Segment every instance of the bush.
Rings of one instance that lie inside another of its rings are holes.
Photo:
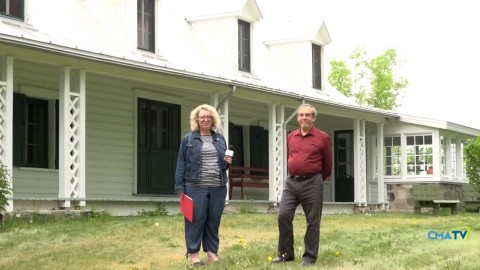
[[[159,203],[156,208],[156,209],[152,211],[148,211],[143,209],[140,211],[138,211],[138,215],[144,217],[154,217],[167,216],[168,214],[168,212],[166,208],[163,204]]]
[[[8,202],[7,200],[7,196],[12,194],[11,191],[9,184],[9,177],[8,172],[6,167],[2,165],[0,165],[0,211],[3,210],[4,212],[5,208],[4,207],[6,206]]]
[[[466,173],[470,183],[475,185],[480,186],[480,136],[476,138],[468,140],[467,144],[464,151],[464,158],[466,165]]]

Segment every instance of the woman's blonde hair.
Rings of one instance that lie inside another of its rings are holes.
[[[215,108],[207,104],[203,104],[201,105],[200,105],[194,109],[192,111],[190,115],[190,121],[191,131],[197,131],[199,128],[198,121],[198,117],[200,110],[204,110],[209,111],[212,117],[212,130],[216,131],[219,129],[221,122],[220,117],[218,113]]]

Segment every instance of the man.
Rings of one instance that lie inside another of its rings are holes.
[[[319,251],[320,237],[320,226],[323,202],[323,182],[330,176],[332,167],[332,157],[331,142],[329,136],[324,132],[314,127],[314,123],[317,115],[316,109],[312,106],[308,104],[301,104],[297,111],[297,120],[299,123],[299,129],[292,132],[288,135],[287,141],[288,163],[288,175],[282,195],[278,216],[279,237],[278,246],[278,257],[272,260],[273,263],[280,263],[294,260],[294,251],[293,220],[297,206],[301,204],[306,217],[307,227],[304,238],[305,250],[302,256],[302,266],[307,266],[316,263]]]

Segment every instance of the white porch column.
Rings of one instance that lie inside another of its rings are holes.
[[[367,201],[366,182],[366,157],[365,134],[365,120],[361,119],[353,119],[354,125],[354,161],[355,159],[354,166],[354,202],[360,205],[366,205]]]
[[[385,193],[386,191],[384,181],[384,123],[378,123],[377,126],[377,141],[376,145],[377,145],[376,149],[377,153],[377,173],[378,187],[377,185],[378,191],[378,203],[380,204],[384,204],[385,202]]]
[[[85,86],[86,72],[82,70],[76,72],[74,90],[71,89],[70,82],[71,71],[69,67],[62,67],[60,71],[59,90],[59,174],[59,199],[60,207],[71,208],[71,201],[78,201],[79,206],[86,206],[85,197]]]
[[[8,176],[10,176],[8,185],[13,194],[12,170],[13,164],[13,62],[14,58],[9,56],[0,57],[0,136],[0,165],[6,167]],[[5,207],[6,212],[13,212],[13,200],[9,198]]]
[[[464,164],[463,157],[462,138],[456,138],[456,178],[455,180],[460,182],[461,181],[463,180],[463,173],[464,169],[463,162]]]
[[[449,136],[445,136],[444,138],[446,161],[446,171],[445,171],[443,176],[441,177],[446,177],[449,179],[453,178],[452,177],[452,153],[451,142],[452,138]]]
[[[227,148],[229,148],[229,128],[228,130],[229,122],[228,99],[224,101],[222,105],[221,106],[217,108],[218,105],[219,105],[219,95],[217,94],[212,94],[210,104],[212,104],[212,106],[216,108],[221,120],[221,124],[219,128],[218,132],[222,134],[226,140]],[[228,192],[229,188],[229,182],[227,182],[227,191],[226,200],[228,203],[229,199],[229,196]]]
[[[268,122],[269,145],[269,201],[280,201],[283,188],[283,185],[286,174],[285,151],[284,146],[286,140],[285,137],[286,133],[283,129],[284,118],[284,105],[277,108],[276,104],[269,104],[269,124]]]

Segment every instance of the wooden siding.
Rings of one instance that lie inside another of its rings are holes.
[[[127,83],[120,80],[114,80],[106,77],[87,74],[86,107],[86,191],[87,197],[93,195],[113,195],[120,196],[131,195],[134,191],[134,141],[135,135],[134,124],[135,118],[133,92]]]
[[[377,203],[378,201],[378,182],[371,181],[367,183],[368,187],[367,198],[369,203]]]
[[[29,168],[21,168],[15,167],[12,173],[13,177],[13,181],[14,197],[33,197],[31,196],[40,197],[54,197],[58,196],[58,170],[39,169]]]

